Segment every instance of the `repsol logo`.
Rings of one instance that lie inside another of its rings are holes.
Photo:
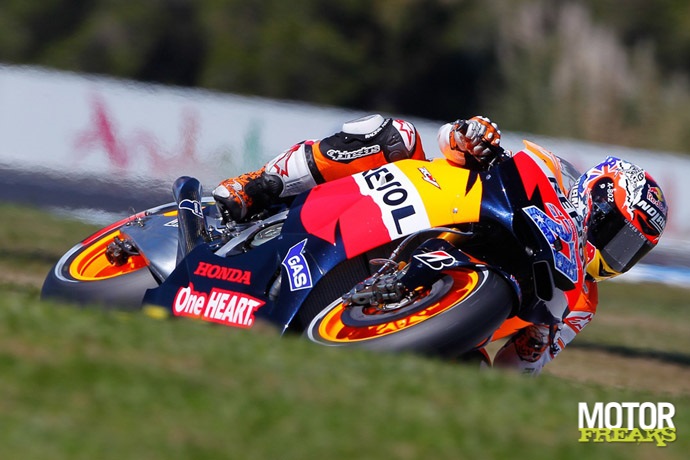
[[[648,402],[611,402],[607,403],[597,402],[591,407],[585,402],[579,402],[578,407],[578,426],[580,433],[579,442],[621,442],[654,443],[658,446],[666,446],[668,442],[676,441],[676,432],[673,420],[675,413],[675,406],[668,402],[660,402],[656,403]]]
[[[375,200],[381,206],[384,213],[389,213],[395,229],[396,236],[400,236],[404,234],[402,226],[402,221],[417,214],[415,207],[410,198],[410,192],[408,192],[401,182],[389,168],[385,166],[363,173],[364,180],[372,196]]]

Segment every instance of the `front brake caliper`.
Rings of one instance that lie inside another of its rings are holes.
[[[384,304],[398,303],[405,297],[408,291],[404,285],[398,280],[401,276],[401,272],[396,270],[391,273],[375,275],[358,284],[351,290],[343,296],[343,304],[346,306],[371,306],[384,309],[379,305]]]
[[[116,236],[106,249],[105,256],[110,264],[116,266],[121,266],[126,264],[131,256],[139,255],[139,252],[132,242],[127,239],[123,240]]]

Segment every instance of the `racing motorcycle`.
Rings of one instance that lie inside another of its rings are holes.
[[[174,202],[130,216],[99,231],[72,247],[56,264],[45,280],[41,296],[136,309],[157,317],[187,317],[238,328],[252,328],[259,320],[274,324],[283,333],[296,332],[317,343],[330,346],[361,346],[379,350],[418,352],[458,357],[500,335],[507,318],[556,326],[567,313],[567,304],[581,293],[584,284],[582,221],[566,197],[558,158],[535,144],[525,141],[525,149],[511,156],[504,155],[486,171],[463,170],[441,158],[430,161],[404,160],[318,186],[243,223],[226,222],[210,197],[203,197],[199,180],[181,176],[173,186]]]

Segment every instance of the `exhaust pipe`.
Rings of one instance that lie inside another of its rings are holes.
[[[208,235],[206,227],[206,222],[203,214],[201,202],[202,194],[202,187],[200,183],[197,179],[186,176],[181,176],[173,183],[173,195],[178,207],[178,244],[177,263],[179,264],[183,258],[187,256],[194,248],[203,243],[208,241]]]

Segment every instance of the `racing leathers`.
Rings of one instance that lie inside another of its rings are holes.
[[[293,196],[322,183],[381,166],[387,163],[409,158],[423,160],[425,156],[417,130],[411,123],[399,119],[385,118],[380,115],[372,115],[344,123],[342,131],[320,140],[309,140],[298,143],[276,157],[259,170],[224,181],[212,192],[225,218],[238,221],[249,218],[269,205],[283,198]]]
[[[413,124],[400,119],[385,118],[380,115],[373,115],[344,123],[342,131],[320,140],[311,140],[300,142],[276,157],[259,170],[223,181],[213,192],[218,206],[226,219],[236,221],[246,220],[273,203],[308,190],[319,184],[407,158],[422,160],[426,159],[419,134]],[[593,281],[586,281],[587,287],[575,304],[569,306],[569,314],[558,328],[528,323],[516,317],[508,319],[494,335],[491,340],[508,339],[494,358],[494,366],[514,368],[525,373],[538,374],[582,329],[592,318],[596,310],[597,290]],[[502,154],[511,154],[500,147],[500,130],[488,118],[477,116],[467,120],[459,120],[443,125],[438,132],[439,149],[449,161],[459,167],[478,170],[485,169]],[[572,183],[575,176],[568,163],[550,155],[542,158],[553,172],[561,178],[560,185],[565,188],[564,182]]]

